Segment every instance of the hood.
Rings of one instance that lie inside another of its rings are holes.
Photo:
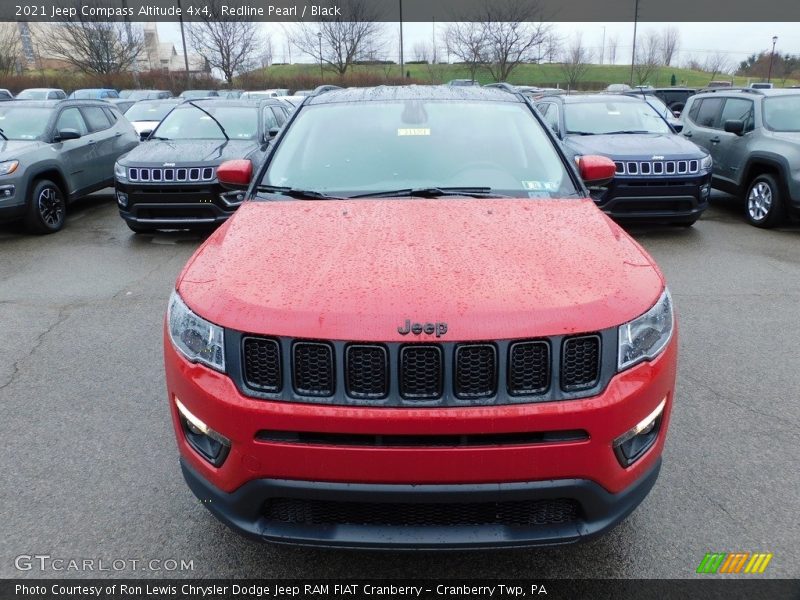
[[[227,160],[245,157],[259,146],[255,140],[232,140],[228,141],[212,140],[151,140],[142,143],[129,152],[120,163],[126,166],[162,166],[166,163],[192,163],[215,164]]]
[[[0,137],[0,160],[11,160],[26,152],[32,151],[48,144],[37,140],[4,140]]]
[[[613,159],[627,159],[652,160],[654,156],[662,156],[666,159],[698,159],[703,157],[706,153],[698,148],[694,143],[676,134],[619,134],[611,135],[567,136],[564,143],[568,148],[577,154],[582,155],[593,154],[606,156]]]
[[[418,341],[435,337],[424,333],[410,340],[397,332],[407,319],[421,323],[447,322],[448,329],[444,341],[507,339],[592,331],[624,323],[650,309],[663,289],[662,277],[647,254],[589,200],[392,200],[248,202],[196,252],[179,279],[178,290],[189,307],[210,321],[245,332],[311,338],[368,341]]]

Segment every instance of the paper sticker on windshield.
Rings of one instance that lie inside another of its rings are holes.
[[[398,128],[397,133],[398,136],[430,136],[430,128]]]
[[[526,181],[522,180],[521,183],[524,189],[529,190],[540,190],[544,189],[543,183],[539,181]]]

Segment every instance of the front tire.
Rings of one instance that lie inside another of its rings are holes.
[[[65,223],[66,215],[66,203],[63,192],[57,184],[47,179],[42,179],[35,182],[29,198],[26,213],[24,220],[26,228],[32,233],[39,234],[47,234],[54,233],[62,229]]]
[[[762,228],[770,228],[779,224],[784,220],[785,214],[782,194],[779,183],[775,176],[771,174],[762,174],[753,179],[746,194],[745,215],[750,224]]]

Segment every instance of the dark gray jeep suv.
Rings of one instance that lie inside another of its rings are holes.
[[[716,91],[697,94],[690,99],[682,115],[684,124],[683,135],[710,152],[713,158],[712,186],[745,199],[745,216],[752,225],[763,228],[776,226],[788,215],[800,216],[800,90],[788,89],[720,89]]]
[[[67,202],[113,184],[113,171],[115,160],[138,144],[138,137],[132,126],[113,105],[103,101],[81,100],[47,101],[14,101],[0,103],[0,222],[23,219],[28,229],[35,233],[52,233],[64,227]]]

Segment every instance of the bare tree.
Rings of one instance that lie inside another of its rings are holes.
[[[263,45],[263,50],[260,57],[261,67],[264,68],[270,67],[273,63],[274,59],[274,48],[271,36],[267,36]]]
[[[210,0],[206,5],[209,9],[208,14],[200,14],[202,20],[187,24],[189,43],[194,52],[201,56],[209,67],[221,71],[227,83],[231,84],[235,75],[251,70],[257,63],[260,51],[260,29],[257,23],[240,21],[228,20],[222,14],[222,3],[218,0]]]
[[[112,22],[101,16],[88,16],[92,11],[82,11],[78,6],[77,15],[54,26],[59,29],[39,38],[38,42],[45,54],[52,58],[63,61],[82,72],[106,83],[110,83],[109,79],[111,75],[129,70],[144,52],[143,32],[140,28],[124,22]]]
[[[547,62],[552,64],[561,53],[562,42],[562,38],[557,34],[555,30],[551,30],[545,37],[542,44],[543,50],[544,50],[543,57]]]
[[[676,27],[668,26],[663,30],[660,38],[661,54],[661,58],[662,64],[669,66],[677,53],[680,43],[680,32]]]
[[[445,43],[448,54],[452,54],[469,68],[471,79],[475,79],[478,68],[482,66],[485,54],[484,49],[486,41],[483,35],[483,28],[479,23],[468,21],[450,23],[445,30]]]
[[[588,70],[591,59],[591,51],[582,44],[582,33],[576,33],[572,41],[563,53],[561,68],[565,76],[570,89],[574,88],[583,78]]]
[[[412,49],[414,60],[415,62],[424,63],[430,63],[432,59],[432,52],[429,43],[425,42],[418,42],[414,44]]]
[[[374,3],[369,0],[343,0],[337,4],[341,15],[333,19],[315,23],[299,23],[287,33],[290,43],[317,62],[343,76],[354,63],[366,60],[372,60],[384,54],[385,38],[382,25],[379,21],[380,16]]]
[[[19,37],[16,31],[16,23],[5,22],[7,23],[0,23],[0,75],[8,76],[14,74],[19,65],[21,57],[21,46]]]
[[[634,70],[636,74],[638,84],[641,85],[646,83],[651,75],[661,66],[660,37],[657,33],[651,31],[644,34],[637,44]]]
[[[718,74],[725,73],[730,70],[730,62],[727,56],[721,52],[715,52],[708,55],[704,64],[704,70],[711,74],[710,81],[713,81]]]
[[[607,44],[608,60],[611,65],[616,64],[616,60],[617,52],[619,44],[619,37],[615,34],[608,39]]]

